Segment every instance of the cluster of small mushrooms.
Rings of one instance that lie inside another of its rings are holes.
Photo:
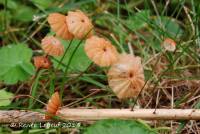
[[[55,36],[46,36],[43,40],[42,38],[41,46],[46,55],[57,56],[62,56],[64,53],[64,47],[60,41],[57,37],[67,40],[76,39],[86,40],[85,42],[84,49],[87,56],[97,65],[101,67],[108,67],[109,69],[107,74],[108,78],[108,82],[110,87],[117,96],[117,97],[121,99],[126,98],[136,97],[139,93],[143,87],[145,82],[143,67],[140,57],[130,54],[123,53],[119,53],[115,47],[109,40],[105,39],[94,34],[94,28],[91,21],[86,14],[79,10],[74,11],[69,11],[67,16],[63,15],[59,13],[53,13],[49,14],[48,18],[48,22],[50,25],[51,29],[55,32]],[[48,113],[55,115],[60,105],[59,95],[56,91],[52,96],[48,104],[47,109]],[[36,68],[49,68],[50,64],[47,56],[34,56],[34,61]]]

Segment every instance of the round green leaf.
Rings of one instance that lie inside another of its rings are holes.
[[[73,41],[68,50],[62,62],[64,64],[60,64],[58,69],[62,69],[64,71],[66,69],[66,65],[67,65],[69,61],[71,56],[73,55],[72,60],[68,70],[73,72],[77,72],[81,71],[80,72],[84,71],[89,67],[92,62],[91,61],[87,56],[85,53],[84,48],[84,43],[81,43],[81,45],[79,40],[73,40]],[[58,64],[62,57],[63,56],[58,56],[60,57],[55,57],[55,59],[53,59],[53,64],[56,69],[58,65]],[[65,47],[65,49],[69,46],[70,42],[70,41],[61,40],[62,43]],[[77,45],[80,45],[76,51],[75,52],[74,56],[73,54],[75,49],[76,49]]]
[[[152,130],[148,125],[143,123],[143,122],[127,120],[126,120],[109,119],[105,120],[102,120],[97,122],[93,125],[87,128],[84,134],[157,134],[156,131]]]
[[[8,92],[4,89],[1,89],[0,92],[0,98],[1,102],[0,100],[0,106],[6,106],[10,104],[11,103],[10,98],[12,98],[14,95],[12,93]]]
[[[35,5],[44,10],[45,9],[47,8],[52,4],[53,0],[31,0]]]
[[[17,9],[13,17],[17,20],[19,21],[26,22],[32,21],[34,13],[34,10],[31,8],[27,6],[20,6],[18,10]]]
[[[133,30],[137,30],[142,28],[146,26],[147,25],[147,21],[150,17],[150,11],[148,10],[142,10],[142,11],[135,13],[134,16],[130,16],[126,22],[128,27]]]
[[[165,32],[169,35],[171,35],[173,37],[178,37],[178,38],[182,36],[183,34],[183,30],[176,19],[164,16],[159,17],[161,18],[156,17],[153,19],[154,23],[158,26],[160,26],[164,31]],[[157,32],[159,31],[155,30],[153,31]],[[158,33],[158,35],[160,34],[162,33]]]
[[[17,1],[11,0],[7,0],[7,8],[15,10],[17,9],[18,5]],[[1,0],[0,3],[1,4],[5,6],[5,1],[3,0]]]
[[[32,50],[27,47],[26,45],[22,44],[15,45],[13,44],[14,45],[9,45],[1,48],[0,51],[0,73],[0,80],[4,81],[7,84],[14,84],[18,82],[19,81],[23,81],[27,79],[32,75],[34,74],[34,67],[30,61],[32,56]]]

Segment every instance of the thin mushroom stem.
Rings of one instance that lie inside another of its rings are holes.
[[[189,9],[185,6],[183,6],[183,8],[190,23],[192,31],[192,35],[195,35],[195,27],[193,23],[192,19],[189,13]]]
[[[37,101],[46,106],[47,104],[43,102],[38,99],[37,99],[34,97],[30,95],[18,95],[12,98],[13,99],[25,97],[28,97],[33,99]],[[0,98],[0,100],[1,100],[1,99]]]
[[[122,53],[126,53],[126,52],[121,44],[119,43],[114,35],[114,34],[111,33],[110,35],[118,46],[122,52]]]
[[[159,100],[160,93],[160,89],[158,89],[156,100],[156,104],[154,112],[155,114],[156,112]]]
[[[99,90],[97,90],[84,97],[73,102],[62,107],[62,108],[67,107],[69,107],[87,98],[93,95],[98,93],[99,92],[101,91]]]
[[[83,38],[83,39],[80,40],[75,48],[72,53],[67,64],[67,68],[66,66],[63,76],[64,78],[68,73],[68,71],[71,63],[74,55],[80,46],[81,44],[88,35],[93,29],[92,27],[86,34]],[[61,99],[64,91],[65,81],[66,79],[63,78],[61,85],[61,89],[60,93]]]
[[[128,42],[129,51],[131,55],[134,55],[133,49],[131,44],[132,43]]]
[[[132,112],[134,108],[138,99],[139,99],[140,95],[144,89],[147,83],[149,82],[150,78],[147,80],[146,80],[144,85],[137,96],[132,107],[131,106],[131,110]],[[161,58],[161,57],[165,51],[160,54],[160,57],[157,58],[159,59],[157,59],[155,64],[153,65],[156,66]],[[153,89],[155,89],[157,85],[158,84],[156,84]],[[153,70],[152,73],[151,75],[153,75]]]
[[[142,88],[136,98],[134,102],[132,108],[131,106],[131,111],[134,111],[134,108],[138,99],[139,99],[140,95],[144,89],[146,85],[148,82],[148,80],[147,80]]]

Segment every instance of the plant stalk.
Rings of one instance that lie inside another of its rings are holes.
[[[154,120],[200,120],[200,110],[198,109],[157,109],[155,113],[154,114],[155,109],[134,109],[136,110],[132,111],[129,109],[76,109],[62,108],[57,112],[58,114],[57,116],[64,120],[86,121],[88,121],[106,119],[112,118],[117,119],[135,119]],[[0,122],[1,124],[8,123],[13,123],[13,122],[18,123],[22,122],[25,123],[42,122],[46,122],[50,120],[44,120],[44,116],[45,115],[40,112],[36,112],[24,110],[13,110],[7,111],[1,110],[0,113]]]

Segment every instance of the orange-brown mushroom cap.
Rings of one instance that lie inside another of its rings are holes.
[[[63,55],[64,51],[64,47],[58,39],[53,36],[46,36],[43,40],[42,38],[42,42],[41,45],[42,43],[42,48],[45,52],[46,53],[49,55],[54,56],[59,56]]]
[[[51,65],[51,63],[47,57],[43,56],[36,56],[33,58],[34,64],[37,69],[42,68],[48,69]]]
[[[61,105],[60,96],[59,98],[59,93],[57,92],[55,92],[50,99],[47,105],[47,113],[49,114],[45,115],[45,119],[50,119],[54,114],[55,116],[58,110]]]
[[[144,81],[144,76],[143,67],[141,63],[141,59],[132,55],[128,54],[123,54],[119,56],[119,61],[118,59],[117,63],[113,64],[109,70],[107,75],[108,77],[108,81],[109,85],[113,91],[117,96],[117,97],[121,99],[124,98],[136,97],[139,93],[143,87],[145,82]]]
[[[164,48],[168,51],[172,51],[171,52],[175,51],[176,47],[176,43],[173,39],[167,38],[162,42],[164,43],[162,43]]]
[[[50,25],[50,26],[54,32],[55,32],[57,36],[62,38],[65,39],[69,40],[73,38],[73,35],[69,32],[66,20],[66,16],[59,13],[53,13],[49,14],[48,18],[48,22]]]
[[[79,39],[83,39],[87,34],[87,37],[90,37],[93,33],[92,28],[93,30],[93,26],[90,20],[82,11],[78,10],[76,11],[69,11],[67,17],[66,16],[66,21],[68,26],[69,32],[73,34],[75,38]]]
[[[108,41],[103,38],[98,37],[96,36],[92,36],[86,40],[85,46],[84,48],[87,55],[93,62],[100,66],[104,67],[109,66],[115,63],[118,59],[118,53],[115,47]]]

